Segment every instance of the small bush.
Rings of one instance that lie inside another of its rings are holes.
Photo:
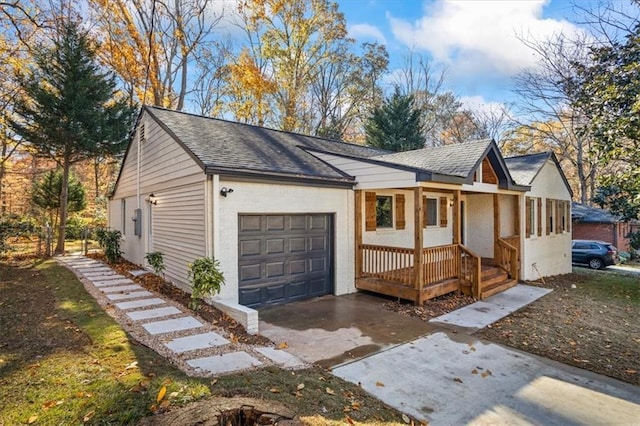
[[[198,258],[188,265],[189,271],[189,278],[192,284],[192,289],[190,307],[196,311],[199,307],[201,302],[205,297],[214,295],[220,292],[222,284],[224,284],[224,278],[223,274],[219,269],[219,261],[212,258]]]
[[[630,240],[629,242],[631,247],[635,250],[640,250],[640,231],[631,232],[628,236]]]
[[[120,248],[121,231],[115,230],[110,230],[100,229],[96,231],[96,237],[100,246],[103,250],[108,263],[114,263],[118,261],[119,257],[123,254]]]
[[[165,267],[163,260],[163,253],[156,251],[152,252],[146,254],[145,258],[154,271],[156,275],[162,275]]]

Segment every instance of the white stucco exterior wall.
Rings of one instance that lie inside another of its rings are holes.
[[[225,198],[214,193],[213,202],[213,213],[219,223],[217,229],[218,235],[214,237],[214,257],[219,260],[226,282],[217,298],[238,304],[238,214],[276,214],[321,213],[333,215],[334,266],[334,293],[338,295],[355,292],[354,275],[354,193],[351,189],[329,188],[269,183],[259,183],[232,181],[221,178],[218,185],[234,189],[232,193]]]
[[[554,234],[546,235],[546,199],[551,199],[571,201],[571,195],[564,182],[553,160],[548,160],[534,180],[531,185],[531,190],[524,196],[542,198],[542,236],[537,236],[537,232],[532,232],[531,237],[524,239],[524,254],[521,267],[524,280],[537,280],[541,277],[570,273],[572,269],[571,264],[571,228],[561,234]],[[526,209],[523,209],[521,229],[525,230]]]

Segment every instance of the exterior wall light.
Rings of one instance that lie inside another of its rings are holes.
[[[224,197],[227,197],[227,194],[233,193],[235,191],[231,188],[223,187],[220,190],[220,195]]]
[[[157,199],[156,199],[154,194],[152,193],[148,196],[147,200],[150,204],[155,205],[157,205]]]

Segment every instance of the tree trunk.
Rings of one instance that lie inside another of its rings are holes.
[[[94,158],[94,169],[95,189],[95,199],[97,200],[100,194],[99,193],[99,168],[100,162],[98,158]]]
[[[576,169],[578,176],[579,182],[580,196],[580,200],[581,204],[587,204],[587,178],[585,175],[584,152],[583,145],[583,141],[578,138],[576,145]]]
[[[64,254],[65,248],[65,230],[67,218],[68,190],[70,163],[69,154],[65,152],[65,156],[63,162],[63,176],[61,188],[60,202],[59,229],[57,244],[55,251],[56,254]]]

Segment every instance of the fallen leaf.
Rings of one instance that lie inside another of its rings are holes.
[[[44,410],[47,410],[51,408],[56,405],[56,400],[51,400],[46,402],[42,405],[42,409]]]
[[[159,407],[164,409],[168,408],[171,404],[171,401],[167,400],[165,400],[160,403]]]
[[[379,387],[383,387],[385,386],[384,383],[380,382],[381,381],[376,381],[376,386]]]
[[[471,372],[471,374],[478,374],[478,370],[477,369],[473,369]]]
[[[280,390],[276,388],[271,388],[269,391],[273,393],[280,393]]]
[[[210,386],[211,384],[212,386],[216,384],[218,381],[218,379],[214,379],[210,382]]]
[[[460,378],[457,377],[452,380],[459,383],[463,383],[463,382]]]
[[[407,415],[403,413],[402,416],[403,421],[408,424],[411,423],[411,419]]]
[[[162,387],[158,393],[156,401],[159,402],[163,399],[167,391],[166,386],[162,386]]]
[[[129,370],[132,369],[137,368],[138,364],[138,363],[139,362],[135,361],[131,363],[125,368],[125,370]]]
[[[325,389],[326,393],[331,395],[335,395],[335,390],[334,392],[331,388],[327,387]]]
[[[354,410],[360,410],[361,405],[360,402],[354,401],[356,402],[352,402],[351,407]]]
[[[91,420],[95,415],[95,411],[93,410],[85,414],[85,415],[83,418],[83,422],[85,422],[85,423]]]
[[[179,392],[175,391],[173,392],[171,392],[169,396],[169,398],[176,398],[179,394]]]
[[[284,349],[288,348],[288,346],[287,342],[280,342],[282,343],[278,344],[277,349]]]
[[[637,372],[637,371],[632,369],[629,369],[625,370],[625,373],[630,374],[636,374]]]
[[[354,421],[348,416],[346,416],[345,419],[346,422],[351,425],[355,425]]]
[[[28,420],[28,424],[31,424],[35,422],[38,418],[38,416],[37,415],[33,415],[31,416],[30,416]]]
[[[303,383],[301,383],[297,385],[297,390],[301,390],[305,388],[305,384]]]

